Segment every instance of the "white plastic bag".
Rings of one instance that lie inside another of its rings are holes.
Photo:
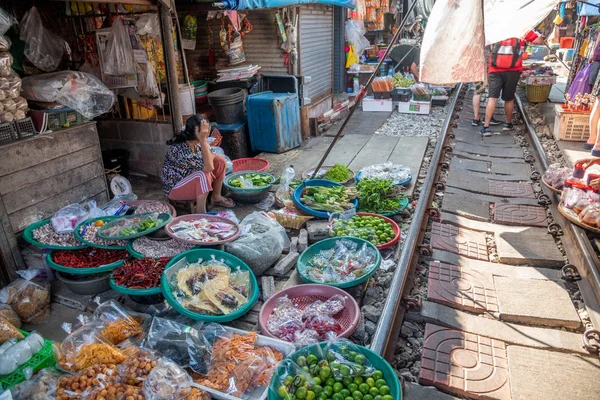
[[[69,233],[73,232],[76,226],[82,221],[87,218],[88,212],[78,204],[71,204],[66,206],[55,212],[51,219],[51,221],[54,231],[59,234]]]
[[[151,63],[147,62],[143,68],[144,72],[142,74],[139,85],[139,92],[141,96],[152,98],[156,98],[159,97],[160,93],[155,77],[154,73],[154,69]]]
[[[39,13],[36,7],[32,7],[27,13],[21,22],[20,33],[20,39],[25,41],[25,46],[24,55],[38,68],[49,73],[57,69],[63,56],[64,51],[67,46],[65,41],[60,38],[44,27]]]
[[[116,76],[123,76],[135,74],[136,70],[133,57],[133,51],[128,33],[120,18],[117,18],[113,24],[106,45],[106,50],[104,56],[104,70],[105,74]]]
[[[44,102],[57,102],[73,109],[77,111],[87,118],[90,119],[109,111],[116,99],[114,93],[104,85],[104,83],[93,75],[78,71],[61,71],[59,72],[25,77],[22,82],[22,91],[21,95],[26,99]]]
[[[367,48],[371,46],[370,42],[364,35],[365,31],[364,28],[364,24],[360,21],[350,19],[346,21],[345,29],[346,35],[347,42],[348,41],[354,45],[354,49],[357,57],[360,57]]]
[[[434,6],[427,23],[420,54],[420,80],[423,82],[442,85],[450,83],[465,82],[487,81],[486,62],[484,51],[484,27],[482,3],[474,1],[468,2],[462,1],[459,6],[457,2],[437,1]]]
[[[140,16],[136,22],[136,30],[138,35],[141,36],[147,34],[151,36],[159,36],[160,30],[158,18],[157,14],[153,14],[147,13],[149,14],[144,14],[140,15]]]
[[[4,10],[5,9],[0,8],[0,35],[4,35],[12,25],[17,23],[16,19],[11,15]]]

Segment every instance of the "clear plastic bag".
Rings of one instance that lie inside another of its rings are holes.
[[[57,102],[65,106],[75,110],[82,114],[86,118],[91,119],[109,111],[116,99],[115,94],[104,85],[98,78],[93,75],[78,71],[62,71],[54,73],[25,77],[22,82],[22,95],[25,99],[43,102]]]
[[[81,222],[87,218],[88,211],[79,204],[71,204],[56,211],[51,218],[52,227],[56,233],[61,234],[69,233],[73,232],[76,226]]]
[[[289,247],[289,239],[283,227],[276,221],[263,212],[253,212],[241,221],[240,228],[242,233],[241,237],[234,241],[225,245],[225,250],[246,262],[257,276],[261,275],[272,265],[278,260],[282,253],[284,248]]]
[[[308,354],[306,355],[300,355],[297,359],[298,363],[288,359],[281,361],[278,366],[278,379],[273,379],[269,386],[269,398],[275,398],[282,399],[293,398],[292,395],[297,397],[300,392],[306,393],[307,391],[305,387],[306,383],[310,388],[317,384],[311,375],[302,368],[305,367],[309,367],[306,362]]]
[[[163,357],[152,370],[143,383],[143,394],[147,399],[160,400],[178,400],[182,398],[181,395],[190,389],[193,382],[191,377],[180,367],[168,358]]]
[[[6,36],[4,36],[0,35],[0,52],[8,51],[9,50],[12,43],[10,39]]]
[[[276,198],[283,202],[284,206],[293,205],[290,184],[294,178],[295,174],[295,169],[291,166],[285,169],[282,173],[280,179],[280,183],[278,188],[276,192]]]
[[[565,206],[570,209],[573,209],[577,203],[585,197],[585,192],[584,185],[574,182],[567,181],[561,195],[561,198]]]
[[[0,304],[0,317],[2,317],[12,324],[14,326],[17,328],[21,327],[22,323],[19,317],[15,311],[14,311],[10,305],[6,304]]]
[[[0,345],[13,339],[23,339],[23,334],[8,320],[0,315]]]
[[[430,94],[429,88],[425,84],[421,83],[416,83],[409,87],[413,93],[413,94],[426,95]]]
[[[328,342],[324,350],[326,356],[332,371],[334,377],[337,378],[365,376],[372,376],[376,369],[369,363],[366,357],[363,353],[361,347],[346,339],[336,338]]]
[[[148,213],[146,214],[141,214],[119,218],[103,225],[98,231],[99,234],[116,239],[127,239],[128,237],[153,228],[158,224],[159,218],[159,213]]]
[[[297,308],[287,296],[285,296],[278,299],[276,305],[267,322],[267,328],[271,334],[283,340],[293,342],[295,338],[295,333],[303,330],[303,312]]]
[[[10,388],[11,395],[13,400],[46,400],[55,399],[54,395],[56,391],[59,380],[64,373],[52,368],[45,368],[36,374],[35,378],[25,381]]]
[[[133,55],[133,51],[130,39],[127,30],[123,24],[121,18],[116,18],[112,25],[110,33],[106,43],[106,48],[103,61],[104,68],[103,69],[105,74],[116,76],[125,76],[135,74],[136,70]]]
[[[392,182],[396,183],[404,181],[408,179],[410,175],[410,169],[401,165],[397,165],[390,162],[385,162],[387,163],[372,165],[362,169],[360,172],[360,180],[373,178],[386,179],[392,180]]]
[[[11,54],[7,52],[1,52],[0,55],[0,77],[5,77],[10,76],[12,72],[12,68],[13,58]]]
[[[172,360],[178,365],[184,368],[190,368],[194,371],[201,374],[207,374],[210,365],[212,354],[212,346],[214,343],[214,336],[205,337],[201,332],[194,328],[177,322],[157,317],[153,317],[148,333],[143,343],[143,347],[147,349],[154,350],[166,357]]]
[[[44,27],[39,13],[36,7],[32,7],[23,18],[20,25],[20,39],[26,42],[24,54],[31,63],[41,70],[48,72],[56,71],[62,59],[66,46],[66,42]]]
[[[30,279],[18,279],[0,290],[0,302],[10,305],[19,317],[23,323],[36,324],[43,323],[48,317],[50,313],[50,283],[33,278],[37,275],[37,271],[27,270],[25,276]]]
[[[4,35],[9,29],[11,26],[17,23],[17,21],[14,17],[4,10],[5,9],[0,8],[0,35]]]
[[[131,386],[142,386],[144,381],[152,370],[158,364],[159,356],[157,353],[151,350],[136,348],[126,361],[117,366],[118,371],[121,382]]]
[[[151,63],[147,62],[143,67],[144,71],[142,74],[142,78],[139,84],[139,92],[141,96],[152,98],[158,98],[160,94],[160,91],[157,84],[154,73],[154,69]]]
[[[357,57],[360,57],[365,50],[371,46],[371,44],[368,39],[364,35],[365,31],[363,22],[356,20],[352,19],[348,19],[345,24],[346,40],[350,42],[354,47],[354,51]]]
[[[139,16],[136,22],[136,30],[138,35],[140,36],[148,34],[151,36],[160,36],[160,28],[158,19],[158,15],[155,13],[147,13]]]
[[[133,315],[123,308],[120,304],[113,300],[109,300],[99,305],[94,312],[93,316],[94,320],[101,322],[102,325],[101,334],[104,338],[114,345],[119,345],[127,339],[140,339],[143,334],[142,319],[147,319],[136,313]]]

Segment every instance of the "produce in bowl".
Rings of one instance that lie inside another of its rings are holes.
[[[258,188],[267,186],[271,184],[273,180],[272,176],[264,174],[248,173],[249,174],[242,175],[236,178],[228,180],[228,184],[233,187],[240,188]]]
[[[329,233],[331,237],[342,236],[346,236],[357,237],[368,241],[378,246],[391,242],[396,238],[397,234],[392,223],[381,217],[366,215],[356,215],[349,220],[339,219],[334,219],[330,225]]]
[[[400,187],[393,184],[392,180],[386,179],[372,178],[362,180],[357,184],[358,194],[358,207],[359,211],[380,214],[388,214],[398,212],[401,208],[400,201],[407,197],[401,191]]]
[[[350,202],[355,199],[357,195],[357,192],[355,188],[347,188],[343,186],[334,186],[330,187],[318,186],[305,186],[301,200],[305,206],[317,211],[334,212],[342,212],[353,208],[355,206]]]
[[[172,218],[170,214],[148,213],[150,214],[142,214],[131,216],[120,217],[116,219],[106,223],[97,231],[96,236],[102,239],[109,240],[117,240],[135,238],[149,234],[159,229],[167,224]]]

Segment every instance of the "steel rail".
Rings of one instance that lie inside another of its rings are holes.
[[[582,276],[589,280],[587,283],[591,286],[590,288],[595,298],[590,298],[587,294],[591,292],[587,290],[581,290],[582,297],[588,309],[594,327],[600,328],[599,310],[594,307],[589,306],[600,303],[600,262],[585,231],[569,221],[565,219],[566,223],[561,226],[567,235],[573,239],[580,253],[582,265],[576,265],[579,269]],[[539,157],[538,158],[545,171],[549,167],[549,161],[545,151],[540,140],[535,131],[534,127],[525,111],[521,98],[516,95],[516,101],[525,122],[530,139]],[[569,246],[565,246],[565,250],[569,253],[574,251]],[[557,193],[553,192],[555,199],[560,201],[560,197]],[[587,284],[584,282],[579,282],[579,284]],[[576,261],[569,261],[573,263]]]
[[[412,221],[392,280],[370,347],[372,351],[384,356],[394,327],[396,314],[401,304],[403,294],[406,288],[406,284],[420,235],[422,225],[426,212],[429,207],[438,169],[445,145],[448,131],[452,122],[457,100],[462,90],[463,85],[461,83],[457,88],[450,104],[450,111],[445,120],[441,133],[439,137],[420,193],[418,202],[415,208]]]

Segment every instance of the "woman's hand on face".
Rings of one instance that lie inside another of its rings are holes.
[[[202,120],[200,126],[197,131],[196,134],[197,139],[202,142],[207,140],[210,135],[210,125],[207,120]]]

